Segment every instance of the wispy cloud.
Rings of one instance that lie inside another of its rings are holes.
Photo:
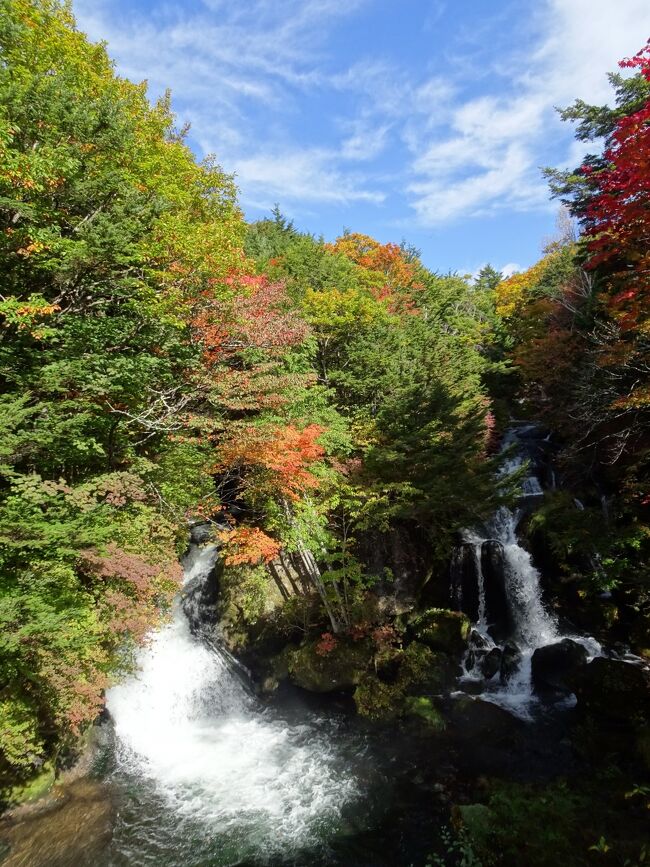
[[[96,39],[106,39],[122,73],[136,80],[147,79],[153,98],[171,86],[182,118],[192,121],[192,143],[205,153],[215,153],[226,169],[236,173],[244,203],[260,208],[277,201],[298,207],[320,202],[339,207],[361,202],[374,209],[390,199],[399,212],[392,217],[421,228],[509,210],[537,211],[549,208],[547,191],[538,167],[548,160],[550,139],[566,141],[566,154],[553,153],[552,161],[569,165],[583,153],[560,128],[553,106],[567,104],[576,96],[601,102],[609,97],[605,72],[622,56],[636,50],[650,32],[650,4],[640,0],[543,0],[531,7],[518,0],[499,6],[498,15],[459,16],[450,3],[411,4],[412,26],[433,34],[443,21],[454,23],[455,42],[446,46],[432,38],[429,62],[410,62],[404,45],[394,52],[374,52],[371,34],[342,53],[336,37],[364,14],[368,22],[376,11],[372,0],[171,0],[139,12],[124,0],[74,0],[80,26]],[[521,11],[514,32],[508,9]]]
[[[288,199],[304,202],[327,202],[341,204],[358,201],[380,204],[386,196],[381,192],[364,189],[362,180],[356,183],[353,175],[341,173],[332,167],[336,162],[337,154],[315,150],[301,150],[273,155],[266,153],[236,160],[231,167],[242,187],[252,192],[258,204],[268,208],[277,200]]]
[[[568,104],[578,95],[588,101],[603,102],[610,96],[606,72],[614,68],[618,59],[640,46],[650,28],[650,7],[647,0],[622,0],[614,6],[610,0],[548,0],[537,5],[531,25],[532,46],[525,55],[521,46],[494,61],[495,82],[508,78],[504,94],[490,94],[457,102],[446,130],[433,136],[421,128],[416,135],[412,130],[408,142],[413,155],[410,166],[413,178],[408,187],[410,203],[421,225],[432,226],[467,216],[482,216],[504,210],[529,210],[549,208],[548,193],[539,168],[548,150],[547,141],[550,136],[562,137],[555,107]],[[569,166],[584,153],[584,146],[577,147],[571,143],[564,160]]]

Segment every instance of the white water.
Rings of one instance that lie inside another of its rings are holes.
[[[109,691],[106,703],[114,722],[120,771],[149,779],[179,819],[186,816],[202,823],[205,833],[236,840],[240,850],[285,851],[314,842],[322,829],[335,827],[345,806],[358,796],[357,784],[335,748],[331,734],[316,717],[308,716],[305,724],[290,724],[262,710],[245,686],[225,652],[192,634],[180,601],[176,600],[172,622],[155,634],[140,655],[137,674]],[[207,579],[217,555],[213,546],[196,550],[186,569],[184,585]]]
[[[539,571],[533,566],[530,554],[519,543],[516,532],[521,512],[501,507],[487,525],[485,536],[474,531],[465,531],[465,541],[474,546],[479,584],[479,618],[473,628],[480,634],[487,649],[497,646],[488,631],[484,577],[481,568],[481,549],[484,541],[495,540],[502,545],[506,594],[514,622],[514,632],[511,637],[521,652],[521,662],[516,672],[503,684],[498,674],[487,683],[482,697],[504,707],[523,719],[529,719],[537,702],[533,689],[531,674],[532,655],[536,649],[556,642],[567,636],[561,632],[556,616],[543,604]],[[522,483],[523,497],[543,496],[543,491],[536,476],[529,476]],[[594,638],[571,635],[572,639],[583,645],[591,656],[600,654],[602,648]],[[506,462],[502,472],[508,475],[521,467],[524,461],[520,455],[516,455]],[[512,433],[505,441],[506,448],[516,441],[516,436]],[[464,680],[476,680],[476,673],[465,671]]]

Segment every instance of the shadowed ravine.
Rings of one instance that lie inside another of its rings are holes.
[[[574,695],[564,693],[541,701],[532,678],[532,654],[568,635],[543,601],[540,576],[516,532],[522,514],[542,492],[532,468],[517,508],[501,508],[484,527],[466,531],[451,563],[452,597],[474,624],[456,690],[436,697],[447,716],[446,731],[431,739],[414,725],[368,727],[331,696],[314,711],[305,694],[280,690],[271,700],[257,697],[248,673],[220,642],[207,603],[219,551],[197,527],[184,562],[184,579],[169,620],[139,652],[135,673],[106,693],[107,719],[97,728],[95,773],[59,788],[51,808],[15,823],[3,837],[11,849],[4,867],[125,867],[129,865],[241,867],[248,865],[361,865],[387,867],[403,857],[405,864],[423,864],[440,843],[439,832],[449,820],[449,807],[486,772],[524,781],[551,779],[555,773],[577,772],[579,765],[564,736],[570,729]],[[524,447],[514,431],[505,439],[517,449],[504,471],[515,471],[522,465]],[[571,634],[591,657],[604,652],[596,640]]]

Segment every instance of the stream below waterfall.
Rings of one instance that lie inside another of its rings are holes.
[[[440,847],[440,829],[449,822],[450,808],[490,774],[521,781],[552,779],[557,773],[575,773],[581,763],[567,736],[572,724],[570,694],[541,704],[531,677],[533,653],[568,636],[555,615],[544,603],[539,575],[516,533],[523,513],[543,491],[533,470],[523,484],[523,497],[514,509],[501,508],[485,526],[465,531],[451,565],[453,603],[469,615],[473,627],[456,693],[436,697],[446,716],[446,729],[433,737],[412,721],[373,729],[331,697],[319,704],[296,691],[280,692],[270,699],[260,699],[249,686],[248,674],[202,623],[204,592],[218,554],[214,545],[193,543],[184,561],[184,581],[169,620],[139,653],[135,672],[107,693],[107,717],[98,728],[94,772],[63,786],[48,809],[7,824],[0,836],[0,861],[4,867],[319,867],[423,867]],[[592,638],[570,634],[591,658],[601,653],[600,645]],[[504,471],[521,467],[526,453],[519,447]],[[520,431],[505,440],[520,445]]]
[[[224,648],[191,627],[196,602],[200,589],[215,564],[216,547],[192,547],[185,561],[184,591],[176,601],[171,622],[156,634],[139,656],[137,673],[108,692],[106,704],[113,728],[107,780],[117,809],[110,843],[97,865],[177,865],[220,865],[301,861],[300,852],[321,852],[333,837],[361,829],[371,820],[373,764],[366,739],[347,730],[343,718],[291,706],[280,709],[263,705],[249,689],[245,673]]]

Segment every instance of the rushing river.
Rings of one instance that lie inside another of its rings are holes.
[[[455,566],[459,602],[475,621],[460,687],[479,698],[457,693],[445,701],[451,723],[443,736],[423,737],[418,727],[366,731],[355,717],[333,709],[315,710],[291,694],[264,703],[250,689],[247,674],[201,623],[204,592],[218,554],[214,545],[192,544],[184,565],[184,583],[169,621],[140,651],[135,673],[107,693],[108,719],[99,728],[98,758],[93,773],[60,788],[50,809],[9,824],[0,835],[1,867],[274,867],[390,867],[428,864],[439,843],[439,828],[449,821],[450,791],[481,775],[504,773],[522,778],[550,776],[573,761],[566,747],[564,719],[539,706],[531,681],[531,658],[535,649],[557,641],[563,633],[554,614],[543,603],[539,574],[516,536],[520,512],[503,508],[480,530],[466,531]],[[486,548],[498,554],[498,571],[509,627],[500,637],[493,610],[494,580],[483,576]],[[515,643],[518,659],[508,678],[485,674],[482,661],[491,653],[502,657],[509,643]],[[536,498],[542,490],[533,474],[524,482],[524,497]],[[601,651],[595,640],[573,636],[593,655]],[[505,471],[516,469],[524,460],[518,453]]]
[[[138,808],[124,811],[116,827],[108,863],[128,863],[135,844],[139,847],[139,864],[160,864],[160,855],[174,838],[192,846],[195,862],[222,865],[240,863],[240,859],[283,855],[322,844],[339,831],[365,793],[361,776],[366,761],[364,741],[340,731],[340,721],[305,711],[298,722],[260,705],[226,651],[192,632],[186,612],[178,599],[172,622],[156,635],[140,657],[138,674],[110,691],[106,702],[115,730],[115,785],[128,788],[130,780],[139,787]],[[216,549],[209,547],[192,551],[185,572],[185,586],[204,580],[214,565]],[[152,805],[164,821],[152,820]]]

